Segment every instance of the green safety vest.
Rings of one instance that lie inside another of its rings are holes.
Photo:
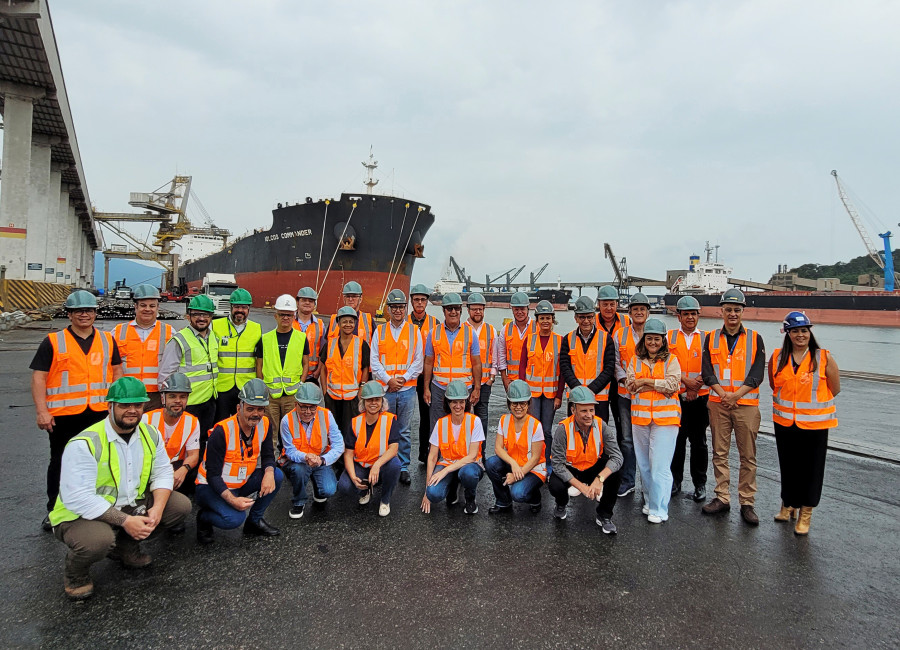
[[[216,386],[219,393],[230,390],[236,386],[240,390],[248,380],[256,377],[256,367],[255,350],[262,334],[259,323],[247,320],[243,331],[238,332],[228,317],[214,320],[211,327],[212,333],[216,338],[218,348],[217,363],[219,371]]]
[[[120,466],[118,453],[110,453],[114,445],[108,441],[106,429],[106,419],[93,425],[70,440],[68,444],[85,442],[97,462],[96,493],[114,506],[119,492],[117,486],[128,481]],[[144,498],[149,481],[155,455],[158,447],[160,434],[154,427],[141,422],[138,429],[144,452],[137,500]],[[52,526],[56,526],[63,522],[77,520],[80,516],[65,507],[60,494],[49,517]]]
[[[292,329],[285,357],[285,364],[282,369],[280,352],[275,329],[262,335],[263,361],[263,379],[270,391],[270,397],[275,398],[296,394],[300,384],[303,370],[302,358],[306,340],[306,335],[298,330]]]
[[[218,346],[215,335],[211,332],[207,339],[203,340],[199,339],[191,328],[187,327],[174,334],[170,340],[176,341],[182,350],[182,355],[179,370],[189,378],[192,390],[187,401],[188,405],[202,404],[217,395],[216,384],[218,372],[217,358],[218,354]]]

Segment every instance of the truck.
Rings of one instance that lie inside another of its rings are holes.
[[[213,302],[215,307],[214,317],[221,317],[230,315],[230,305],[229,301],[231,294],[238,286],[234,274],[208,273],[203,278],[200,294],[208,295]]]

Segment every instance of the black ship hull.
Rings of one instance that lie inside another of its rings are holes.
[[[542,300],[547,300],[553,305],[555,310],[564,310],[568,309],[572,291],[568,289],[539,289],[537,290],[528,292],[532,307],[538,302]],[[513,293],[507,292],[482,292],[488,307],[501,308],[508,307]],[[429,300],[434,304],[439,305],[442,297],[440,293],[432,293]],[[467,293],[462,293],[463,299],[465,301]]]

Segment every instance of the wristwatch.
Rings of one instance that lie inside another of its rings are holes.
[[[187,472],[190,472],[192,468],[189,463],[185,462],[184,462],[181,467],[181,468],[185,468]]]

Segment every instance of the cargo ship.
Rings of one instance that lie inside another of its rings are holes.
[[[568,289],[541,288],[536,290],[527,291],[532,308],[540,301],[547,300],[552,304],[555,310],[563,311],[569,309],[572,292]],[[508,308],[513,292],[497,291],[481,291],[486,301],[486,307],[493,308]],[[443,293],[435,292],[430,295],[430,303],[440,306]],[[465,303],[467,292],[460,291],[462,298]]]

